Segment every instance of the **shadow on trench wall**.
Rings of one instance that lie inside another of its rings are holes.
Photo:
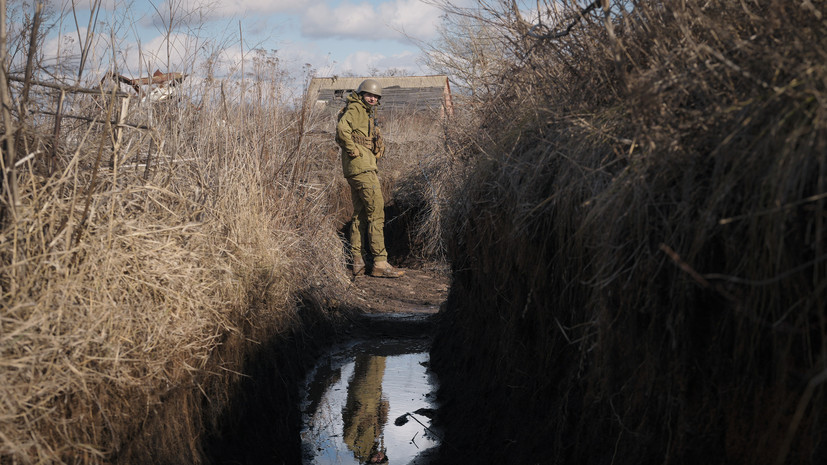
[[[206,463],[219,464],[301,464],[301,444],[298,432],[301,426],[300,397],[299,387],[307,369],[313,364],[321,348],[320,341],[330,339],[333,329],[330,323],[317,315],[320,309],[312,300],[305,298],[299,305],[299,321],[293,323],[290,329],[259,344],[249,343],[243,366],[243,376],[231,394],[227,407],[212,427],[207,429],[211,431],[204,440]],[[242,334],[255,333],[244,328]]]

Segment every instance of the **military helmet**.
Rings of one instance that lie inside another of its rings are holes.
[[[356,92],[361,95],[364,92],[370,93],[376,95],[380,97],[382,96],[382,88],[380,84],[376,80],[372,79],[365,79],[359,86]]]

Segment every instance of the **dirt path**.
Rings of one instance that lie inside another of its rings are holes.
[[[429,314],[436,313],[447,297],[450,281],[447,274],[432,267],[425,266],[419,269],[406,269],[406,273],[403,277],[395,279],[379,278],[363,275],[358,277],[352,282],[348,299],[351,305],[362,309],[368,313],[418,313]]]

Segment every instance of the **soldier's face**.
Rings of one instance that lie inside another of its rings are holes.
[[[371,106],[372,106],[377,104],[379,100],[379,96],[376,95],[371,93],[366,92],[364,93],[363,94],[363,98],[366,103]]]

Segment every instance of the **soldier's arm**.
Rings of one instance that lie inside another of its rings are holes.
[[[352,138],[352,133],[351,116],[352,112],[349,107],[340,119],[337,125],[337,135],[342,144],[344,144],[344,149],[349,156],[354,157],[359,156],[359,151]]]

